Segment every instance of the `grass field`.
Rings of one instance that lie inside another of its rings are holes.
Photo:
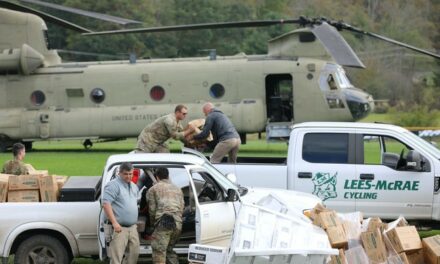
[[[25,162],[32,164],[37,170],[48,170],[52,174],[74,176],[97,175],[101,175],[104,166],[107,159],[110,155],[126,153],[132,151],[135,145],[135,139],[127,139],[127,140],[115,142],[97,143],[90,150],[85,150],[79,141],[68,141],[34,142],[34,150],[26,154]],[[251,135],[248,144],[242,146],[240,150],[240,156],[260,156],[283,157],[287,156],[287,144],[282,142],[272,143],[267,143],[263,140],[258,140],[256,135]],[[176,141],[170,141],[170,148],[172,152],[180,152],[182,144]],[[12,158],[11,153],[0,153],[0,165]]]

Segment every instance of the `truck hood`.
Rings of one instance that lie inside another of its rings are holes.
[[[318,203],[322,203],[321,199],[314,195],[302,192],[287,190],[276,189],[262,188],[258,188],[250,187],[247,194],[241,197],[241,200],[248,203],[255,204],[263,198],[271,194],[276,196],[283,200],[290,208],[302,213],[304,210],[308,210],[314,208]]]

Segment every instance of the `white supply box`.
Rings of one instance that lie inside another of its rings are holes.
[[[226,248],[213,246],[209,246],[197,244],[191,244],[189,248],[188,255],[188,261],[191,263],[195,263],[218,264],[224,264],[226,260],[227,251]]]

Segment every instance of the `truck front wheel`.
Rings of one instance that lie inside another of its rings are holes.
[[[16,252],[14,260],[14,264],[33,264],[62,263],[70,263],[69,255],[66,249],[61,242],[57,239],[53,237],[45,235],[35,235],[23,241],[19,246]]]

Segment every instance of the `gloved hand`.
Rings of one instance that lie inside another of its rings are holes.
[[[146,227],[145,232],[144,232],[146,236],[151,236],[152,235],[154,231],[154,227]]]

